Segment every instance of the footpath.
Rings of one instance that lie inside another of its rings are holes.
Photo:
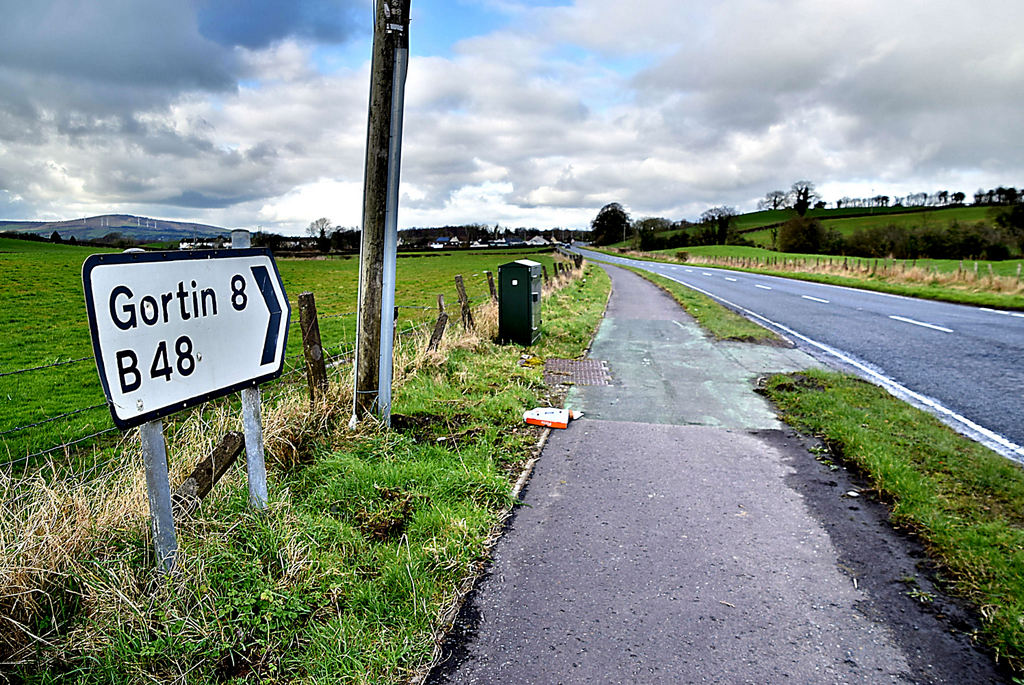
[[[427,683],[1004,683],[989,657],[970,646],[968,615],[947,600],[918,601],[932,592],[919,549],[888,526],[882,506],[857,496],[855,480],[816,461],[804,442],[777,419],[770,405],[753,390],[757,376],[811,367],[816,361],[794,348],[712,342],[670,297],[633,273],[607,265],[614,291],[589,357],[606,362],[610,384],[572,387],[565,406],[586,413],[565,430],[552,432],[505,534],[495,546],[489,571],[467,600],[440,663],[427,678]]]

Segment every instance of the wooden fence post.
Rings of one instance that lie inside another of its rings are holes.
[[[191,515],[205,496],[211,492],[213,487],[235,461],[245,446],[243,433],[233,431],[226,433],[210,455],[203,460],[177,489],[171,498],[176,516]]]
[[[461,317],[464,330],[468,332],[474,330],[475,326],[472,315],[470,304],[465,289],[462,277],[461,275],[455,275],[455,281],[461,306]]]
[[[444,307],[444,298],[442,294],[438,294],[438,306],[439,314],[427,348],[428,352],[436,349],[442,337],[449,318]]]
[[[497,302],[498,298],[494,281],[493,273],[490,271],[483,271],[486,276],[488,283],[490,295],[493,302]]]
[[[327,392],[328,383],[314,296],[312,292],[303,292],[298,297],[300,320],[300,324],[306,367],[310,399],[311,403],[315,402],[318,396]]]
[[[542,265],[543,280],[546,285],[549,281],[549,277],[548,272],[546,265]]]

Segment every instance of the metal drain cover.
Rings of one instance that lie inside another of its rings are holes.
[[[546,359],[544,365],[544,379],[546,384],[551,385],[565,384],[570,385],[605,386],[610,384],[610,378],[604,361],[587,359],[583,360],[555,359]]]

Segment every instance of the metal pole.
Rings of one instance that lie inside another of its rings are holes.
[[[156,420],[140,425],[140,432],[147,484],[147,489],[155,549],[156,567],[161,571],[168,573],[175,571],[177,546],[172,510],[172,505],[162,421]]]
[[[389,347],[393,351],[393,308],[393,275],[390,291],[391,305],[385,304],[385,264],[388,258],[388,226],[394,226],[392,238],[397,244],[398,159],[394,156],[400,145],[401,120],[393,121],[396,104],[393,100],[404,92],[404,76],[407,63],[409,0],[380,0],[376,6],[370,91],[363,206],[363,226],[360,253],[360,275],[352,426],[370,412],[382,413],[380,393],[383,383],[390,389],[390,379],[381,379],[381,360]],[[390,247],[392,255],[397,247]]]
[[[249,502],[251,507],[260,510],[267,508],[268,498],[268,491],[265,465],[261,410],[261,397],[259,388],[255,386],[250,388],[243,388],[241,392],[243,428],[246,450],[246,467],[249,491]],[[231,249],[244,249],[251,247],[251,236],[248,230],[233,230],[231,234]]]
[[[395,61],[392,91],[390,136],[388,150],[389,158],[385,214],[384,259],[382,291],[378,393],[378,409],[385,425],[390,426],[390,417],[392,393],[394,339],[394,309],[396,282],[397,242],[397,219],[404,103],[404,91],[408,62],[408,48],[399,47],[395,52]]]

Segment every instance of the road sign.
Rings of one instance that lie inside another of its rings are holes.
[[[248,249],[91,255],[83,266],[84,289],[94,352],[101,382],[116,425],[125,429],[278,377],[282,371],[290,310],[281,279],[269,249]]]

